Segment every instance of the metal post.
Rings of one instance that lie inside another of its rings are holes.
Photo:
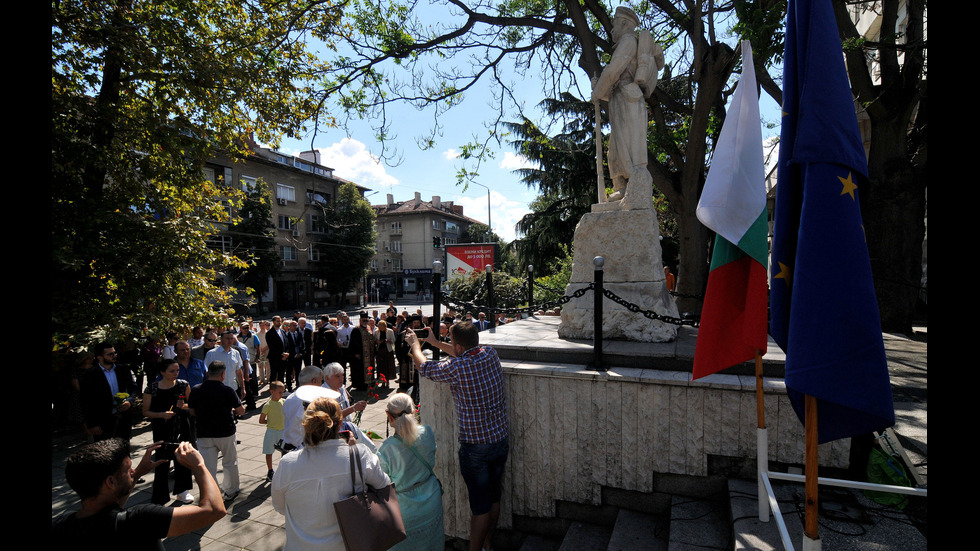
[[[603,317],[602,313],[603,295],[603,270],[604,258],[601,256],[596,256],[593,261],[595,268],[594,283],[595,281],[594,296],[594,353],[595,369],[598,371],[605,371],[602,360],[602,321]]]
[[[488,310],[487,314],[490,319],[489,325],[489,329],[495,328],[494,301],[493,292],[492,265],[488,264],[485,267],[487,276],[488,298]]]
[[[437,338],[441,336],[439,330],[439,326],[441,314],[440,310],[441,300],[441,278],[442,262],[438,260],[433,261],[432,279],[433,313],[430,320],[431,324],[431,330],[436,332],[435,334]],[[433,360],[440,360],[440,350],[437,348],[433,350]]]
[[[528,295],[528,317],[531,317],[532,313],[533,305],[533,265],[527,265],[528,279],[528,289],[527,287]]]

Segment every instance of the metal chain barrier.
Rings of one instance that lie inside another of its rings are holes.
[[[670,316],[665,316],[652,311],[642,309],[638,306],[623,299],[608,289],[604,288],[602,292],[604,296],[615,302],[630,311],[635,313],[639,313],[650,319],[657,320],[666,323],[677,325],[688,325],[694,327],[699,327],[699,319],[687,319],[677,318]]]
[[[506,315],[510,315],[522,313],[528,311],[529,307],[501,308],[496,308],[490,309],[478,304],[457,299],[445,293],[440,293],[441,303],[456,310],[465,311],[482,311],[490,315],[502,313]],[[594,290],[595,284],[593,282],[569,295],[564,295],[558,299],[546,302],[533,306],[531,309],[535,311],[540,310],[546,310],[558,306],[562,306],[574,298],[579,298],[589,291]]]
[[[493,316],[497,314],[514,315],[530,311],[546,310],[564,305],[574,298],[580,298],[587,292],[595,289],[595,282],[579,289],[570,295],[564,295],[555,300],[541,303],[532,307],[514,308],[491,308],[472,302],[463,301],[444,293],[440,293],[441,303],[448,307],[461,311],[481,311]],[[608,289],[602,288],[603,295],[631,312],[640,314],[650,319],[673,325],[699,327],[699,317],[685,318],[679,318],[659,314],[653,311],[645,310],[634,304],[620,297]],[[704,296],[684,294],[669,290],[670,296],[702,300]],[[562,292],[555,289],[550,288],[532,280],[533,285],[541,289],[551,292]],[[486,280],[484,279],[474,297],[479,297],[485,292]],[[524,298],[515,296],[509,299],[515,301]]]

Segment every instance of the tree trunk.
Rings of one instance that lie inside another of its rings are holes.
[[[675,297],[679,314],[689,313],[700,315],[703,304],[703,296],[710,266],[708,252],[712,232],[697,219],[696,212],[697,201],[695,196],[691,208],[684,210],[689,212],[679,213],[677,217],[679,240],[679,260],[676,292],[683,296]]]
[[[906,149],[908,129],[908,117],[899,116],[891,119],[873,121],[869,159],[870,182],[860,193],[863,218],[883,331],[911,334],[922,272],[922,247],[925,234],[925,181],[914,166]]]

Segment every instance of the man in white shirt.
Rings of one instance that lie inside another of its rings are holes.
[[[237,392],[240,398],[244,399],[244,376],[243,371],[245,364],[242,354],[238,347],[239,343],[234,332],[225,330],[220,336],[220,345],[207,352],[204,362],[208,367],[216,360],[223,361],[225,369],[224,383]]]
[[[296,391],[289,394],[283,405],[283,412],[285,423],[283,438],[284,452],[302,447],[305,430],[302,423],[306,406],[317,397],[324,396],[338,399],[341,394],[331,389],[322,387],[323,381],[323,373],[321,369],[315,366],[306,366],[300,372],[297,378],[297,386]]]
[[[348,348],[351,332],[356,328],[350,321],[349,317],[346,312],[340,311],[337,316],[339,326],[337,330],[337,340],[342,352],[342,358],[341,363],[344,368],[345,384],[347,380],[347,367],[351,360],[349,356]]]

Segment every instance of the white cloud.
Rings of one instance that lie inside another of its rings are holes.
[[[515,170],[523,168],[533,168],[537,165],[524,156],[516,154],[512,152],[505,152],[503,158],[498,165],[500,169],[509,170]]]
[[[385,165],[368,150],[365,144],[354,139],[346,137],[325,148],[317,148],[320,153],[320,164],[334,169],[335,175],[353,182],[362,186],[374,189],[398,185],[400,180],[387,173]]]
[[[445,159],[449,160],[453,160],[459,157],[460,153],[454,148],[447,149],[449,150],[444,151],[442,155]]]
[[[494,232],[504,240],[508,242],[512,241],[516,238],[515,227],[517,221],[530,211],[526,203],[507,199],[504,195],[491,189],[490,194],[490,221]],[[454,202],[464,207],[464,214],[485,224],[487,220],[488,201],[486,195],[478,195],[473,191],[485,189],[477,186],[469,189],[470,197],[456,196]]]

